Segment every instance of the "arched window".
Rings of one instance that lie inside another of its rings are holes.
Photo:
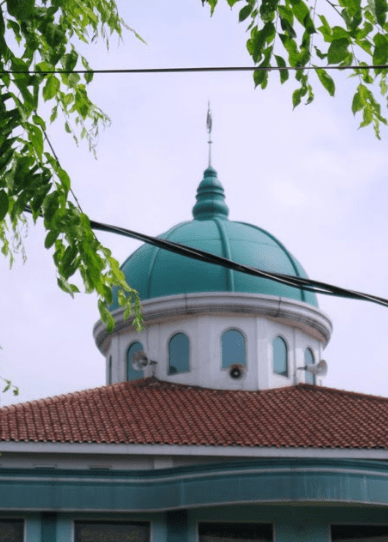
[[[237,364],[246,365],[246,356],[245,339],[243,334],[239,331],[235,329],[231,329],[225,332],[224,332],[221,338],[222,356],[222,368],[226,368],[232,365]]]
[[[132,365],[132,357],[135,352],[142,351],[144,350],[142,343],[138,342],[134,342],[129,346],[127,353],[127,381],[131,381],[143,378],[144,374],[142,370],[135,370]]]
[[[171,375],[179,373],[187,372],[190,370],[189,349],[189,340],[187,336],[183,333],[177,333],[170,339],[169,344],[169,359],[168,374]]]
[[[108,365],[108,384],[112,384],[112,356],[109,356]]]
[[[279,336],[274,339],[273,344],[273,367],[274,373],[284,376],[288,376],[288,355],[286,342]]]
[[[305,364],[306,366],[311,365],[315,363],[314,356],[312,350],[308,347],[305,351]],[[315,384],[315,375],[312,374],[306,371],[305,372],[305,382],[311,384]]]

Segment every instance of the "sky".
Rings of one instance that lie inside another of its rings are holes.
[[[311,278],[388,298],[388,218],[387,149],[388,131],[379,142],[371,129],[358,130],[359,120],[352,116],[350,104],[357,81],[340,72],[336,77],[336,98],[331,98],[315,78],[316,98],[312,104],[292,110],[291,97],[294,84],[280,86],[277,73],[271,74],[267,90],[254,89],[251,73],[96,75],[89,89],[93,99],[112,119],[111,127],[100,132],[96,160],[83,143],[78,148],[60,123],[49,126],[49,136],[63,166],[71,176],[73,188],[83,208],[91,218],[156,236],[181,221],[190,220],[197,186],[207,165],[206,110],[210,99],[213,117],[213,164],[224,187],[231,220],[247,221],[270,231],[300,261]],[[58,289],[51,253],[43,248],[44,232],[40,223],[30,224],[25,242],[27,263],[18,258],[11,271],[6,260],[0,260],[0,278],[3,286],[0,298],[0,373],[20,388],[19,398],[8,392],[0,395],[1,406],[105,385],[105,361],[93,342],[92,327],[99,317],[94,296],[82,294],[73,299]],[[170,0],[166,3],[153,0],[117,1],[123,19],[147,41],[146,45],[128,33],[120,45],[114,37],[107,53],[100,44],[82,48],[93,68],[130,68],[252,65],[245,46],[247,35],[243,24],[238,24],[238,9],[231,10],[221,1],[212,19],[200,0]],[[388,309],[365,302],[318,296],[320,307],[333,320],[334,332],[324,354],[329,366],[325,386],[388,396]],[[97,234],[121,263],[139,246],[137,242],[109,234]]]

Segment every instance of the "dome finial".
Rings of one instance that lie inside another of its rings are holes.
[[[209,143],[209,159],[208,166],[210,169],[211,165],[211,148],[212,142],[211,138],[212,126],[212,116],[210,106],[210,101],[208,101],[208,107],[206,123],[209,136],[208,145]]]
[[[220,218],[227,219],[229,213],[229,209],[225,202],[225,196],[223,187],[217,177],[217,172],[210,166],[205,170],[203,179],[198,187],[196,197],[197,201],[193,209],[193,217],[197,220],[209,220],[216,217]]]
[[[196,199],[197,201],[192,211],[194,219],[199,220],[209,220],[216,217],[220,218],[227,219],[229,213],[229,209],[225,202],[225,196],[223,187],[217,177],[217,173],[213,168],[211,164],[211,146],[212,142],[211,138],[212,126],[212,117],[209,100],[206,123],[209,136],[209,159],[208,168],[205,170],[203,179],[199,185],[197,191]]]

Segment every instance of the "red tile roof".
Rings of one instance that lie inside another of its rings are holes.
[[[131,382],[125,382],[13,406],[0,409],[0,440],[7,441],[150,444],[267,447],[388,449],[388,399],[328,388],[303,384],[296,386],[260,391],[239,391],[207,389],[163,382],[151,378]]]

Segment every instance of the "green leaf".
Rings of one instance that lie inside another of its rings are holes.
[[[32,17],[34,10],[34,6],[35,0],[7,0],[7,7],[9,14],[16,18],[15,19],[23,21],[30,19]]]
[[[293,106],[294,110],[301,102],[302,94],[302,90],[300,89],[296,89],[293,93],[292,98]]]
[[[323,69],[316,69],[316,72],[320,81],[326,90],[329,92],[330,96],[334,96],[335,92],[335,84],[333,80],[327,72]]]
[[[289,77],[289,74],[288,70],[282,69],[284,70],[279,70],[280,80],[282,85]],[[286,67],[286,63],[283,57],[279,56],[280,55],[275,55],[276,63],[277,61],[277,66],[281,68],[285,68]]]
[[[332,38],[332,32],[331,27],[326,19],[323,15],[319,15],[319,17],[322,23],[322,26],[318,28],[324,38],[326,42],[331,42]]]
[[[255,70],[253,74],[254,84],[255,82],[255,87],[256,87],[260,85],[263,89],[266,87],[268,80],[268,71],[266,70]]]
[[[363,108],[363,102],[362,102],[360,94],[358,92],[354,95],[352,103],[352,110],[353,114],[355,114]]]
[[[386,36],[379,33],[372,38],[375,44],[375,48],[373,54],[373,65],[383,65],[387,63],[388,57],[388,40]]]
[[[248,4],[247,4],[240,10],[239,15],[239,22],[243,22],[244,20],[248,18],[248,17],[251,13],[253,8],[252,5]]]
[[[41,159],[42,155],[44,146],[44,141],[42,132],[40,127],[37,126],[33,124],[27,123],[29,124],[26,124],[28,132],[29,139],[31,142],[35,150]]]
[[[288,21],[290,25],[293,25],[294,19],[293,13],[291,9],[285,6],[281,5],[278,8],[278,12],[280,16]]]
[[[58,237],[60,232],[57,230],[53,230],[49,231],[45,239],[44,245],[46,249],[52,248],[50,247],[53,246]]]
[[[36,114],[34,114],[32,118],[33,122],[38,125],[44,130],[46,130],[46,125],[44,121],[41,117]]]
[[[322,60],[324,60],[327,56],[327,54],[322,53],[318,47],[314,46],[314,48],[318,57]]]
[[[349,38],[341,38],[332,41],[328,50],[328,60],[329,64],[338,64],[343,61],[348,57],[349,53],[348,49],[349,45]]]
[[[60,288],[66,293],[69,293],[74,299],[74,292],[71,286],[67,280],[63,277],[58,277],[57,279],[57,283]]]
[[[55,97],[57,94],[59,90],[60,86],[60,82],[58,78],[54,75],[50,75],[47,79],[46,84],[43,89],[43,97],[45,101],[47,101]]]
[[[51,113],[50,117],[50,121],[51,123],[55,121],[57,117],[58,113],[58,106],[54,106]]]
[[[373,119],[373,110],[371,105],[370,104],[366,104],[364,107],[363,112],[363,120],[360,125],[360,127],[364,127],[369,125],[372,123]]]
[[[75,70],[74,69],[78,60],[78,53],[74,50],[73,50],[69,53],[65,54],[62,58],[62,63],[64,70],[69,71]]]
[[[68,75],[67,82],[68,86],[74,88],[77,86],[80,80],[80,77],[78,73],[72,73]]]
[[[251,32],[251,37],[247,43],[247,48],[252,57],[255,62],[259,62],[263,55],[266,44],[270,44],[273,40],[276,34],[275,25],[271,22],[267,22],[264,26],[260,31],[255,26]]]
[[[307,30],[307,32],[311,34],[316,32],[315,27],[311,18],[310,11],[308,7],[303,0],[291,0],[293,14],[301,25]]]
[[[385,25],[386,18],[386,14],[388,10],[388,8],[386,0],[374,0],[375,9],[375,13],[377,21],[377,23],[381,26]]]
[[[284,18],[280,15],[280,21],[281,27],[286,34],[291,38],[295,38],[297,34],[296,33],[293,27],[289,22],[288,20]]]
[[[61,168],[58,168],[57,173],[58,176],[63,186],[67,193],[70,189],[71,183],[70,181],[70,178],[66,171]]]
[[[20,44],[22,37],[20,31],[20,26],[17,22],[10,19],[7,22],[7,27],[13,30],[16,39],[18,43],[19,44]]]
[[[9,198],[7,194],[4,190],[0,190],[0,223],[5,218],[8,212],[9,208]]]

